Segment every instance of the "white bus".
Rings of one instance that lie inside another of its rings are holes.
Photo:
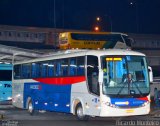
[[[31,115],[37,110],[54,111],[67,113],[71,113],[77,116],[78,120],[86,120],[90,116],[108,117],[142,115],[148,114],[150,111],[150,92],[149,77],[148,68],[145,55],[141,53],[127,50],[113,49],[107,50],[69,50],[65,52],[52,55],[28,61],[19,62],[14,64],[13,91],[13,105],[19,108],[23,108],[28,109],[28,111]],[[124,81],[130,78],[129,77],[128,74],[132,75],[132,81]]]

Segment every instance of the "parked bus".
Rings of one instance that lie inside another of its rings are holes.
[[[19,108],[27,109],[31,115],[37,110],[54,111],[67,113],[71,113],[77,116],[78,120],[86,120],[89,116],[110,117],[119,116],[123,116],[144,115],[150,113],[150,92],[149,77],[148,68],[145,55],[141,53],[127,50],[119,49],[110,49],[108,50],[69,50],[52,55],[28,61],[18,62],[14,64],[13,91],[13,105]],[[133,81],[124,81],[130,77],[127,76],[131,73]]]
[[[0,103],[9,103],[9,101],[11,101],[12,97],[11,99],[12,95],[12,65],[10,64],[0,64]]]
[[[127,34],[111,32],[64,32],[59,34],[59,43],[60,49],[70,49],[74,48],[85,49],[101,49],[106,48],[104,49],[113,48],[131,48],[131,44],[132,40]]]

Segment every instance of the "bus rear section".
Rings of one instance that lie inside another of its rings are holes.
[[[12,65],[10,64],[0,64],[0,103],[10,103],[12,98]]]

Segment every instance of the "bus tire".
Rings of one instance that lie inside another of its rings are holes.
[[[78,103],[75,109],[75,113],[78,120],[83,121],[87,121],[89,118],[89,116],[82,114],[84,113],[83,110],[81,103]]]
[[[32,100],[30,99],[28,103],[28,111],[30,115],[33,115],[34,113],[34,108]]]

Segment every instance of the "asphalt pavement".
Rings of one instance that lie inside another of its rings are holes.
[[[1,117],[0,120],[0,125],[5,126],[125,126],[123,125],[128,126],[155,126],[160,125],[160,108],[156,108],[154,107],[154,103],[152,103],[151,106],[151,112],[149,115],[137,116],[123,117],[103,118],[97,117],[93,118],[92,116],[89,120],[90,121],[78,121],[75,116],[74,116],[71,114],[60,113],[54,112],[38,112],[34,115],[32,116],[25,110],[16,108],[11,105],[0,105],[0,113]]]

